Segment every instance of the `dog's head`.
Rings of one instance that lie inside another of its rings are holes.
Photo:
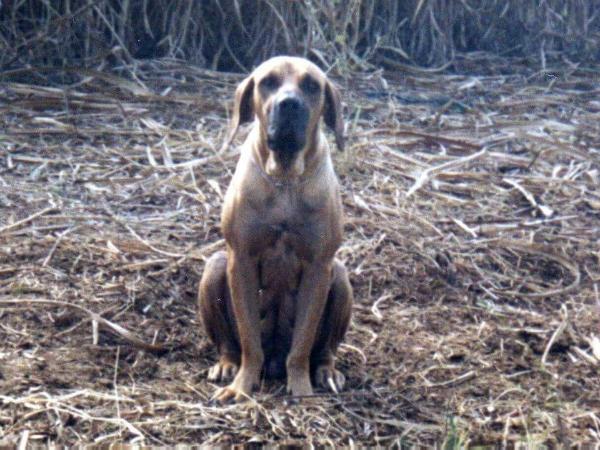
[[[237,87],[230,135],[227,144],[231,141],[239,125],[257,118],[269,149],[282,166],[289,166],[315,139],[318,132],[320,118],[323,117],[325,124],[334,131],[337,147],[343,151],[343,123],[339,91],[318,67],[306,59],[295,57],[275,57],[261,64]]]

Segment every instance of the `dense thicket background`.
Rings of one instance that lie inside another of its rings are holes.
[[[522,56],[535,58],[544,65],[547,60],[559,58],[574,61],[597,61],[600,57],[600,2],[593,0],[344,0],[289,1],[285,0],[100,0],[5,0],[0,3],[0,69],[15,68],[25,64],[93,66],[104,60],[117,65],[137,58],[177,57],[207,68],[232,71],[246,71],[267,57],[277,53],[300,54],[339,70],[377,65],[392,68],[399,63],[426,66],[438,66],[450,63],[458,52],[486,51],[502,56]]]

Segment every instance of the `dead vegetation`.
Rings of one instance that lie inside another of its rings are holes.
[[[237,157],[233,148],[223,155],[218,152],[226,127],[229,102],[239,77],[202,70],[166,59],[136,64],[132,81],[94,70],[70,70],[71,84],[56,85],[57,71],[32,71],[36,85],[7,78],[0,88],[0,434],[2,443],[149,443],[298,442],[382,445],[441,442],[448,446],[482,443],[570,445],[600,441],[600,266],[600,155],[600,108],[597,72],[575,66],[536,73],[510,60],[514,75],[493,74],[499,60],[461,60],[461,65],[488,67],[490,74],[478,76],[378,71],[337,80],[345,93],[348,153],[334,155],[347,217],[345,242],[339,254],[349,267],[356,294],[353,322],[339,359],[349,383],[342,395],[318,394],[313,402],[297,404],[287,397],[280,382],[266,382],[252,403],[219,407],[207,403],[215,388],[204,377],[215,356],[195,318],[195,292],[205,257],[222,246],[218,225],[220,204]]]
[[[570,446],[600,440],[600,108],[598,78],[600,6],[589,0],[466,1],[418,0],[335,1],[218,0],[41,1],[23,0],[0,4],[0,444],[65,444],[290,443],[388,445],[437,443],[447,448],[478,444]],[[243,71],[277,52],[308,56],[337,77],[344,94],[348,138],[347,153],[334,155],[347,217],[345,242],[339,254],[349,268],[356,295],[353,322],[339,359],[349,384],[341,395],[320,393],[300,404],[286,395],[281,382],[265,382],[251,403],[218,407],[207,402],[215,389],[204,377],[215,356],[195,316],[196,289],[206,256],[223,247],[218,224],[221,201],[237,158],[234,148],[220,154],[234,88],[240,77],[197,67]]]
[[[402,65],[453,66],[456,54],[467,51],[487,51],[503,56],[534,57],[545,67],[546,61],[600,61],[600,4],[591,0],[402,0],[321,0],[299,1],[275,0],[211,0],[199,1],[175,0],[96,0],[14,0],[0,5],[0,68],[18,68],[31,64],[38,66],[78,66],[93,67],[102,64],[129,67],[137,59],[153,57],[181,58],[198,65],[214,69],[246,72],[269,56],[280,53],[303,55],[340,71],[363,69],[375,66],[396,69]]]

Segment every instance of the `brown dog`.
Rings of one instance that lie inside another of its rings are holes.
[[[208,379],[215,381],[234,378],[230,385],[217,391],[215,398],[220,401],[245,399],[258,383],[262,372],[268,377],[279,377],[287,374],[287,389],[295,396],[312,394],[311,372],[319,385],[336,391],[344,385],[344,376],[335,369],[335,354],[349,324],[352,302],[352,291],[345,268],[334,256],[342,240],[342,205],[328,145],[320,129],[320,118],[334,130],[337,146],[343,151],[343,125],[339,93],[318,67],[305,59],[292,57],[275,57],[263,63],[239,85],[236,91],[231,133],[226,145],[231,141],[240,124],[256,119],[241,151],[241,155],[224,201],[221,227],[227,244],[226,252],[219,252],[208,259],[199,288],[199,311],[208,335],[218,349],[219,361],[210,369]]]

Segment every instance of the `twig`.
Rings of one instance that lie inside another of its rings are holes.
[[[574,279],[571,284],[562,288],[540,292],[531,293],[527,293],[511,291],[503,291],[504,295],[511,294],[509,295],[534,298],[541,298],[565,294],[573,291],[577,289],[580,283],[581,277],[581,273],[577,265],[562,257],[545,251],[541,246],[534,244],[526,244],[515,241],[510,241],[502,239],[497,241],[497,245],[501,245],[507,248],[513,248],[522,250],[532,254],[542,256],[555,261],[567,269],[572,275]]]
[[[486,148],[484,148],[476,153],[444,163],[440,165],[434,167],[428,168],[421,172],[417,179],[413,185],[406,194],[407,199],[415,192],[423,186],[432,176],[441,171],[449,168],[459,166],[476,159],[482,156],[486,153]]]
[[[52,306],[60,306],[72,308],[82,312],[89,316],[92,320],[103,326],[113,334],[122,338],[131,345],[156,353],[161,353],[175,347],[164,344],[149,344],[144,341],[125,328],[104,318],[90,310],[81,306],[69,302],[48,300],[44,299],[24,298],[14,298],[0,297],[0,305],[13,305],[36,304]],[[181,343],[176,346],[181,346]]]
[[[111,219],[129,231],[132,236],[148,248],[153,251],[164,256],[175,258],[182,258],[187,256],[183,254],[167,252],[159,249],[154,246],[137,234],[138,233],[126,223],[115,215],[115,214],[106,207],[104,209]]]
[[[55,206],[51,206],[46,208],[31,215],[21,220],[5,226],[0,229],[0,234],[3,234],[8,231],[12,230],[32,221],[37,218],[50,212],[54,212],[58,210]]]
[[[17,448],[19,450],[26,450],[29,439],[30,431],[26,428],[21,434]]]
[[[121,423],[121,414],[119,398],[118,383],[118,372],[119,364],[120,350],[120,346],[117,346],[114,368],[113,377],[113,387],[115,395],[115,402],[117,418]],[[119,430],[119,437],[122,433],[122,427]]]
[[[542,356],[541,361],[542,365],[547,365],[547,358],[550,351],[552,347],[556,341],[562,334],[566,328],[568,324],[568,312],[566,307],[563,303],[561,306],[561,314],[563,317],[563,319],[552,335],[550,339],[547,344]]]
[[[68,235],[70,233],[78,228],[79,227],[71,227],[59,234],[56,239],[53,245],[48,254],[44,260],[42,264],[42,267],[46,267],[49,263],[58,246],[64,237]]]

